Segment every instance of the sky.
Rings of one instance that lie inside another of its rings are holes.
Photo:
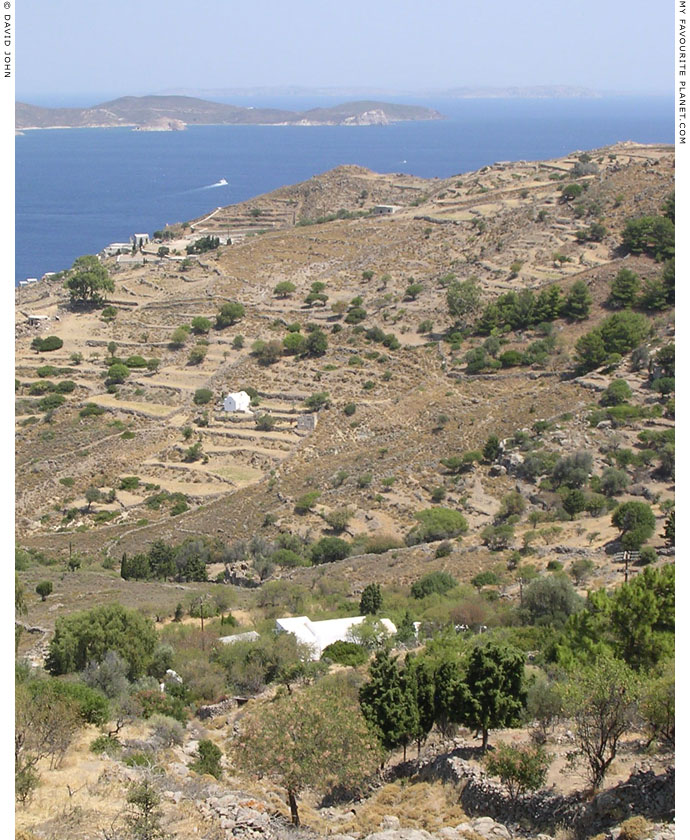
[[[549,0],[515,0],[508,4],[471,0],[267,0],[257,3],[234,0],[198,0],[194,4],[177,0],[33,0],[16,5],[16,96],[25,102],[89,104],[89,97],[151,94],[173,89],[210,89],[292,85],[308,87],[372,87],[409,92],[467,86],[577,85],[599,90],[638,93],[669,93],[673,85],[673,3],[664,0],[661,12],[646,0],[629,0],[624,6],[607,0],[583,0],[568,6]]]

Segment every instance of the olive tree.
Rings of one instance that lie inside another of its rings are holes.
[[[341,786],[356,794],[367,777],[374,773],[381,758],[381,750],[364,719],[349,683],[344,680],[324,680],[296,694],[280,697],[273,702],[260,704],[251,709],[242,720],[240,737],[235,743],[233,753],[237,766],[245,771],[270,778],[286,789],[293,825],[299,826],[298,796],[307,787],[322,794]]]

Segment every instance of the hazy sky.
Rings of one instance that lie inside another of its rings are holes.
[[[673,84],[673,4],[662,0],[662,10],[648,0],[629,0],[624,6],[607,0],[584,0],[568,5],[549,0],[515,0],[511,3],[492,3],[485,0],[341,0],[241,0],[157,0],[33,0],[17,4],[17,98],[27,100],[103,94],[145,94],[172,88],[218,88],[287,85],[341,87],[369,86],[413,90],[459,86],[561,84],[635,92],[671,92]]]

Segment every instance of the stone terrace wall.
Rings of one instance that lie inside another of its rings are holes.
[[[466,814],[490,816],[503,822],[518,820],[540,829],[552,829],[560,825],[588,832],[602,830],[637,814],[653,820],[673,820],[675,813],[675,767],[657,776],[652,770],[640,770],[632,774],[628,780],[600,793],[589,803],[579,793],[566,796],[545,790],[523,796],[513,816],[513,810],[506,788],[490,780],[484,772],[463,759],[455,752],[438,757],[421,768],[419,774],[422,779],[452,781],[461,788],[460,800]]]

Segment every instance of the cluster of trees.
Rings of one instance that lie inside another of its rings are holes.
[[[405,751],[410,744],[416,743],[419,750],[435,723],[442,732],[449,733],[454,725],[463,725],[480,731],[482,735],[482,749],[486,749],[490,729],[501,728],[517,724],[526,698],[523,654],[510,646],[489,642],[473,646],[464,658],[449,656],[435,661],[429,657],[408,655],[402,663],[386,651],[378,651],[370,667],[369,680],[360,690],[360,704],[364,715],[377,733],[384,748],[390,750],[400,747]]]
[[[671,563],[660,568],[647,567],[630,581],[611,591],[599,590],[590,592],[583,609],[573,612],[566,621],[561,632],[547,650],[547,658],[569,668],[575,663],[594,664],[599,657],[614,656],[638,672],[652,669],[660,662],[673,657],[675,614],[675,598],[674,594],[675,570]]]
[[[669,200],[666,205],[666,215],[658,215],[644,216],[627,221],[622,237],[622,245],[629,252],[635,254],[645,254],[654,258],[658,261],[673,259],[675,251],[675,231],[673,201]]]
[[[121,562],[120,572],[122,579],[152,580],[157,579],[173,579],[179,581],[207,581],[207,564],[211,558],[210,548],[201,540],[189,539],[175,548],[160,540],[155,541],[146,553],[131,555],[123,554]]]
[[[574,320],[582,320],[588,317],[592,300],[586,285],[583,281],[575,281],[566,296],[558,285],[552,285],[537,294],[528,289],[517,292],[507,292],[485,306],[479,317],[475,326],[476,333],[480,335],[489,335],[495,330],[523,330],[533,328],[540,324],[553,321],[562,317]]]
[[[586,372],[594,369],[605,363],[619,360],[622,355],[636,349],[649,334],[650,326],[648,319],[644,315],[625,309],[609,316],[596,328],[581,336],[576,343],[576,360],[579,371]]]
[[[285,355],[294,355],[302,358],[323,356],[328,348],[328,340],[326,334],[318,327],[309,327],[306,336],[301,333],[299,324],[295,324],[288,328],[288,333],[282,341],[275,339],[267,341],[259,339],[252,344],[252,353],[262,365],[269,365],[276,362]]]
[[[186,253],[189,255],[198,254],[202,254],[218,248],[220,244],[219,238],[209,235],[199,238],[194,242],[186,246]]]
[[[673,305],[675,298],[675,261],[672,259],[666,262],[660,276],[645,280],[644,287],[638,274],[629,269],[624,268],[619,271],[611,282],[610,293],[608,303],[615,308],[624,308],[639,307],[646,310],[653,311],[661,310]]]

